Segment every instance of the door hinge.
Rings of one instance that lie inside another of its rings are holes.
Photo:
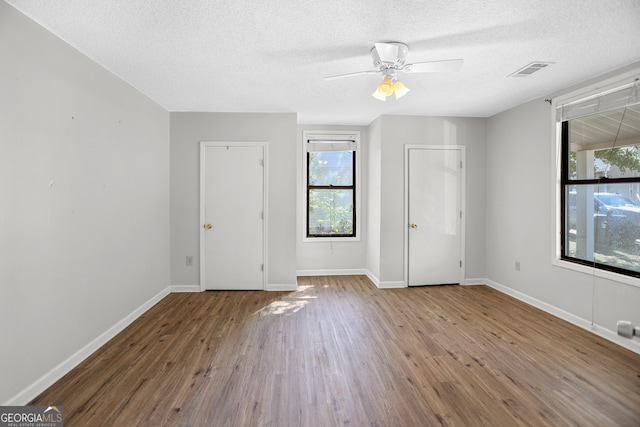
[[[264,168],[264,159],[260,159],[260,166],[263,166]]]
[[[460,259],[459,265],[461,269],[462,267],[462,261]]]
[[[463,163],[464,162],[460,161],[460,169],[463,169]]]
[[[264,212],[261,212],[260,215],[262,220],[264,220]]]
[[[460,211],[460,217],[462,220],[463,216],[462,211]]]
[[[264,264],[261,264],[261,271],[264,271]]]

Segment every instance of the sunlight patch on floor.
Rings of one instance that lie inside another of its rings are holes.
[[[257,312],[258,313],[263,316],[272,315],[290,315],[295,313],[301,310],[309,301],[305,300],[301,300],[289,301],[279,300],[281,301],[275,301],[271,303],[267,306]]]
[[[312,295],[299,295],[314,287],[313,285],[305,285],[303,286],[299,286],[297,290],[281,300],[271,302],[269,305],[257,311],[255,314],[260,314],[261,316],[274,315],[291,315],[296,313],[306,306],[311,300],[319,297]]]

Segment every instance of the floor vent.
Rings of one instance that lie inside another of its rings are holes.
[[[533,62],[513,73],[508,76],[512,77],[526,77],[554,63],[546,62]]]

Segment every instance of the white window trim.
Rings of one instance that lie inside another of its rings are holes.
[[[552,189],[551,193],[553,198],[551,205],[553,209],[552,214],[552,248],[552,265],[586,274],[595,277],[609,280],[633,286],[640,287],[640,279],[634,277],[568,261],[561,259],[561,218],[560,214],[561,204],[561,191],[563,191],[561,183],[561,128],[562,121],[557,118],[557,110],[560,106],[572,103],[631,84],[640,77],[640,69],[636,69],[626,73],[616,76],[557,97],[553,99],[551,113],[552,133],[551,137],[555,145],[555,155],[552,159],[554,163],[551,169],[553,174],[552,181]]]
[[[301,192],[301,204],[300,208],[301,214],[301,225],[300,234],[304,243],[356,242],[361,240],[362,207],[361,202],[361,160],[362,154],[360,142],[360,131],[330,131],[324,130],[318,131],[308,130],[304,130],[302,141],[302,164],[300,192]],[[355,203],[356,207],[355,217],[356,221],[355,237],[307,237],[307,232],[306,228],[307,220],[307,193],[306,189],[307,183],[307,140],[312,139],[335,140],[343,140],[347,138],[353,138],[356,143]]]

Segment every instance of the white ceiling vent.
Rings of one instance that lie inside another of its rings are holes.
[[[526,77],[554,63],[550,62],[533,62],[519,70],[509,75],[511,77]]]

